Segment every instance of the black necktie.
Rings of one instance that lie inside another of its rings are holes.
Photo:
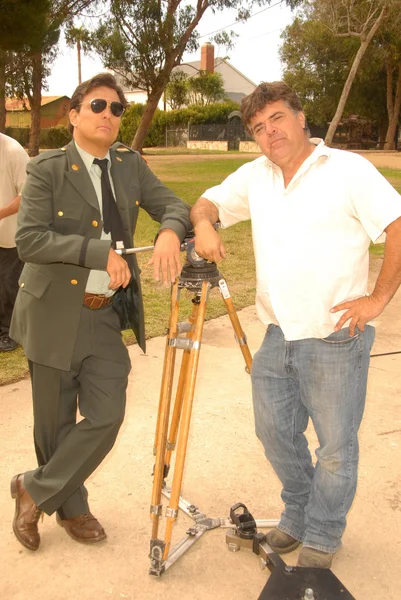
[[[98,165],[101,169],[101,189],[102,195],[103,227],[105,233],[111,232],[111,237],[113,242],[124,241],[124,233],[122,221],[114,197],[108,172],[108,159],[99,159],[95,158],[93,163]]]

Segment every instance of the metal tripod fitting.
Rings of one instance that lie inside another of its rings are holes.
[[[339,600],[356,600],[330,569],[295,567],[286,565],[280,556],[268,545],[265,534],[257,531],[255,521],[245,505],[238,503],[231,508],[230,516],[235,528],[230,530],[226,537],[226,542],[230,551],[235,546],[252,550],[259,557],[261,568],[269,568],[270,576],[258,600]]]

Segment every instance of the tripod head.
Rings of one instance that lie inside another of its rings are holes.
[[[186,236],[179,249],[186,252],[186,262],[183,267],[179,280],[179,287],[188,289],[195,292],[200,292],[203,281],[208,281],[212,288],[218,286],[219,281],[222,277],[217,268],[216,263],[208,261],[197,254],[195,250],[195,234],[191,230]],[[154,245],[150,246],[129,248],[124,248],[122,242],[116,242],[116,253],[122,256],[146,251],[150,251],[154,249]],[[216,230],[219,225],[217,222],[214,226]]]

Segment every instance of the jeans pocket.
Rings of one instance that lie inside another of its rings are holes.
[[[359,338],[361,332],[357,329],[353,336],[349,336],[349,327],[345,327],[336,332],[334,332],[325,338],[321,338],[321,341],[327,344],[345,344],[350,343],[354,340]]]

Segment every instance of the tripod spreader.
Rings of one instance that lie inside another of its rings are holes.
[[[295,567],[287,565],[268,545],[265,533],[258,533],[255,521],[245,505],[237,502],[230,510],[230,518],[235,527],[226,536],[226,542],[230,551],[237,551],[244,547],[252,550],[260,559],[260,565],[262,569],[266,567],[270,570],[271,574],[258,600],[339,600],[356,600],[332,572],[330,569]],[[239,509],[243,509],[243,513],[238,513]]]

